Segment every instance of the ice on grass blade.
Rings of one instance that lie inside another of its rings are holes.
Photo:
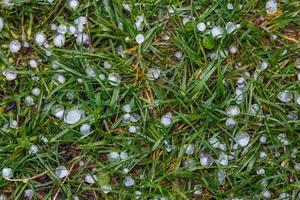
[[[78,120],[79,122],[82,116],[82,112],[80,110],[76,109],[73,110],[71,110],[67,112],[64,116],[64,122],[68,124],[74,124],[78,122]]]
[[[29,149],[29,154],[36,154],[39,150],[37,145],[33,144],[32,144]]]
[[[91,126],[89,125],[91,124],[85,123],[81,125],[80,129],[80,133],[84,136],[88,135],[88,133],[89,135],[91,131],[90,130]]]
[[[223,31],[222,27],[218,26],[214,26],[211,31],[212,36],[215,38],[221,38],[223,36],[224,30]]]
[[[81,33],[77,35],[76,40],[76,44],[79,45],[85,44],[85,45],[89,44],[89,36],[85,33]]]
[[[266,2],[266,10],[268,14],[273,14],[277,12],[277,1],[275,0],[270,0]]]
[[[226,172],[223,170],[219,170],[218,175],[218,179],[219,185],[224,185],[225,183],[226,176]]]
[[[201,22],[197,24],[197,27],[198,31],[203,32],[206,30],[206,24],[202,22]]]
[[[201,186],[199,185],[195,185],[194,188],[194,195],[201,195],[203,192],[203,190]]]
[[[277,138],[280,142],[281,143],[285,146],[290,144],[289,143],[289,142],[287,138],[286,139],[286,134],[282,133],[280,133],[277,137]]]
[[[287,91],[281,91],[283,92],[279,92],[277,96],[278,99],[284,103],[287,103],[291,101],[293,97],[293,94],[291,92]]]
[[[240,25],[233,22],[229,22],[227,23],[225,28],[228,34],[232,33],[233,32],[240,27]]]
[[[6,168],[6,167],[2,169],[2,177],[5,179],[11,179],[13,176],[13,170],[10,168]]]
[[[97,181],[97,177],[98,176],[89,174],[85,176],[85,182],[89,184],[93,184]]]
[[[248,133],[246,132],[238,132],[235,137],[235,140],[240,146],[244,147],[248,145],[250,141],[250,137]]]
[[[113,73],[109,74],[108,79],[109,83],[111,84],[109,85],[116,86],[120,85],[121,81],[121,76],[117,73]]]
[[[5,76],[6,80],[11,81],[16,79],[17,78],[17,74],[15,70],[13,69],[6,69],[1,73]]]
[[[96,77],[96,73],[94,69],[91,67],[87,67],[85,70],[85,71],[87,75],[87,77],[92,78]]]
[[[69,172],[65,166],[60,166],[56,168],[55,171],[56,176],[60,177],[58,178],[63,178],[69,175]]]
[[[160,74],[160,72],[161,72],[159,68],[155,67],[156,68],[149,68],[148,73],[147,71],[147,76],[149,80],[155,80],[159,78]]]
[[[249,114],[253,116],[255,116],[259,114],[260,112],[260,106],[257,104],[252,104],[249,109]]]
[[[135,38],[135,39],[138,44],[142,44],[145,40],[145,38],[143,34],[137,34]]]
[[[17,53],[21,48],[21,44],[18,40],[14,40],[10,42],[9,46],[9,50],[13,53]]]
[[[209,144],[213,147],[211,148],[215,148],[215,149],[219,147],[220,142],[218,138],[214,137],[213,137],[211,138],[210,138],[208,142],[209,142]]]
[[[217,162],[221,165],[226,166],[228,165],[229,159],[228,155],[226,155],[226,154],[222,152],[219,157]]]
[[[144,27],[143,23],[144,19],[144,16],[137,16],[136,19],[135,25],[138,31],[142,31]]]
[[[210,155],[205,154],[201,153],[199,157],[200,159],[200,164],[203,166],[211,166],[213,164],[214,160]]]
[[[123,182],[126,187],[129,187],[134,185],[135,183],[134,179],[130,177],[129,178],[128,176],[124,178]]]

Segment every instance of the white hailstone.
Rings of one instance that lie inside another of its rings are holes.
[[[296,99],[296,102],[299,106],[300,104],[300,97],[299,95]]]
[[[142,31],[144,26],[143,27],[144,16],[137,16],[136,19],[135,25],[138,31]]]
[[[237,122],[232,118],[228,118],[225,123],[225,124],[227,127],[232,129],[233,128],[237,125]]]
[[[243,147],[247,146],[250,140],[250,137],[248,133],[246,132],[240,132],[238,133],[237,133],[235,137],[235,141],[241,146]]]
[[[63,24],[60,24],[57,28],[57,32],[60,34],[66,34],[67,32],[67,26]]]
[[[226,25],[225,30],[226,28],[227,33],[229,33],[229,34],[233,32],[237,29],[239,29],[237,28],[241,25],[232,22],[228,22]]]
[[[98,176],[89,174],[85,176],[85,182],[89,184],[93,184],[97,181],[97,177]]]
[[[23,41],[23,47],[25,48],[29,48],[30,45],[29,44],[27,41]]]
[[[53,40],[54,47],[55,46],[60,48],[61,47],[65,44],[65,36],[63,34],[59,34],[55,36]]]
[[[78,33],[83,33],[85,28],[83,24],[78,24],[75,31],[75,36],[78,36],[80,34]]]
[[[271,197],[271,195],[270,191],[266,190],[268,191],[264,191],[262,194],[263,198],[268,199],[272,198]]]
[[[139,44],[143,43],[145,40],[144,35],[140,34],[137,34],[135,38],[136,42]]]
[[[39,150],[37,145],[33,144],[32,144],[29,149],[29,154],[36,154]]]
[[[259,68],[258,71],[262,71],[266,69],[268,67],[268,63],[265,61],[263,61],[263,62],[259,64]]]
[[[64,107],[60,105],[57,105],[53,106],[51,110],[52,110],[52,114],[56,117],[60,119],[62,119],[64,115],[64,111],[65,113],[64,108]]]
[[[131,105],[130,104],[126,104],[122,106],[122,111],[128,113],[132,112],[131,111]]]
[[[194,144],[191,144],[187,145],[185,152],[187,155],[192,155],[194,153],[195,145]]]
[[[230,45],[229,49],[230,53],[235,54],[238,52],[238,48],[236,44],[231,44],[233,45]]]
[[[261,144],[265,144],[267,142],[267,138],[266,135],[262,135],[259,139],[259,141]]]
[[[112,162],[116,162],[120,160],[120,154],[117,152],[110,152],[108,155],[108,159]]]
[[[147,73],[147,78],[150,80],[155,80],[159,78],[160,74],[160,72],[161,72],[159,68],[155,67],[156,68],[149,68],[148,72]]]
[[[267,153],[263,151],[261,152],[260,153],[260,158],[262,159],[267,157]]]
[[[291,101],[293,97],[293,94],[291,92],[287,91],[282,91],[284,92],[279,92],[279,95],[278,93],[277,98],[281,101],[285,103],[287,103]]]
[[[118,22],[117,24],[119,29],[122,30],[123,30],[123,23],[122,22]]]
[[[28,199],[32,199],[33,197],[33,190],[31,189],[26,189],[24,192],[24,198]]]
[[[197,195],[201,195],[203,191],[201,186],[199,185],[195,185],[194,188],[194,194]]]
[[[172,122],[172,117],[165,115],[161,117],[161,123],[165,128],[166,126],[166,128],[170,126]]]
[[[279,199],[282,200],[286,200],[290,199],[290,194],[285,192],[281,193],[280,192]]]
[[[284,133],[280,133],[277,137],[277,138],[282,144],[286,146],[287,145],[289,145],[289,141],[286,139],[286,135]]]
[[[45,34],[41,32],[38,32],[35,36],[35,43],[38,45],[42,45],[46,43],[47,41]]]
[[[224,32],[222,28],[219,26],[214,26],[211,31],[212,36],[215,38],[221,38],[222,37]]]
[[[96,76],[96,73],[92,67],[87,67],[85,70],[85,71],[87,75],[87,77],[92,78]]]
[[[225,144],[220,142],[218,146],[218,148],[222,150],[222,151],[226,151],[227,149],[226,145]]]
[[[37,60],[34,59],[30,59],[28,63],[30,66],[30,67],[35,68],[39,65],[38,64]]]
[[[185,17],[184,17],[182,21],[183,22],[183,26],[184,25],[191,21],[192,20],[194,20],[194,17],[192,16],[187,16]]]
[[[259,175],[261,175],[265,174],[265,170],[262,168],[257,170],[256,169],[256,173]]]
[[[3,168],[2,171],[2,177],[5,179],[9,179],[13,177],[13,170],[10,168]]]
[[[229,158],[228,155],[222,152],[219,156],[218,161],[217,162],[221,165],[225,166],[228,165]]]
[[[219,170],[218,175],[218,179],[219,185],[224,185],[225,184],[226,172],[223,170]]]
[[[101,80],[105,80],[106,77],[105,74],[101,74],[103,73],[99,74],[99,79]]]
[[[198,31],[203,32],[206,30],[206,26],[205,23],[201,22],[197,24],[197,27]]]
[[[235,117],[239,115],[240,113],[240,108],[239,107],[234,105],[235,106],[229,106],[226,111],[227,115],[229,115],[231,117]]]
[[[275,40],[279,37],[277,35],[273,34],[271,36],[272,40]]]
[[[123,121],[126,123],[130,122],[131,118],[131,114],[127,113],[123,115]]]
[[[68,5],[71,9],[76,10],[79,6],[79,1],[77,0],[69,0],[68,3]]]
[[[0,32],[1,32],[4,26],[4,21],[2,17],[0,17]]]
[[[86,123],[85,123],[81,125],[80,128],[80,133],[85,136],[86,134],[87,136],[90,132],[90,128],[91,128],[90,124]]]
[[[32,96],[29,96],[25,97],[24,104],[25,102],[25,104],[30,106],[35,104],[34,101],[33,97]]]
[[[184,166],[188,168],[195,167],[196,163],[197,162],[193,159],[188,159],[184,161]]]
[[[44,143],[48,143],[48,140],[45,136],[41,135],[40,138]]]
[[[249,114],[254,116],[258,114],[260,110],[260,106],[257,104],[252,104],[249,109]]]
[[[200,159],[200,164],[203,166],[209,166],[213,164],[214,160],[210,155],[204,154],[201,153],[199,157]]]
[[[229,10],[233,10],[234,8],[232,3],[228,3],[227,6],[228,11]]]
[[[137,127],[135,126],[130,126],[128,131],[133,134],[137,132]]]
[[[105,60],[107,61],[104,61],[104,67],[105,69],[109,69],[113,66],[112,65],[109,61]]]
[[[18,127],[18,122],[15,120],[11,120],[9,126],[9,127],[13,129],[17,129]]]
[[[78,196],[74,195],[72,196],[73,200],[80,200]]]
[[[132,113],[130,119],[130,121],[135,123],[136,122],[141,118],[139,114],[135,113]]]
[[[39,88],[36,87],[32,89],[31,93],[35,96],[39,96],[41,92]]]
[[[128,154],[125,152],[121,152],[120,154],[120,158],[123,160],[127,159],[128,158]]]
[[[76,44],[78,45],[85,44],[89,44],[89,36],[85,33],[81,33],[77,35],[76,40]]]
[[[11,81],[16,79],[17,75],[16,71],[13,69],[6,69],[1,73],[5,76],[6,80]]]
[[[214,148],[218,148],[220,143],[219,139],[215,137],[213,137],[209,139],[209,144]]]
[[[121,81],[121,76],[117,73],[111,73],[110,75],[109,73],[108,79],[109,83],[113,86],[117,86],[120,85]]]
[[[76,32],[76,28],[72,25],[71,25],[69,26],[68,27],[68,33],[72,35]]]
[[[60,65],[59,61],[55,60],[51,62],[51,66],[53,69],[57,69],[61,66]]]
[[[57,28],[58,28],[56,24],[52,23],[50,26],[50,29],[53,31],[57,30]]]
[[[14,40],[10,42],[9,47],[9,48],[12,53],[17,53],[21,48],[21,44],[18,40]]]
[[[177,51],[176,53],[175,51],[175,57],[178,59],[176,60],[181,60],[183,56],[183,53],[181,51]]]
[[[299,117],[297,113],[295,112],[289,112],[287,115],[288,118],[292,120],[297,120]]]
[[[266,10],[268,14],[273,14],[277,12],[277,4],[276,0],[269,0],[266,4]]]
[[[297,80],[300,81],[300,73],[297,73]]]
[[[65,83],[66,79],[63,75],[57,74],[56,73],[53,77],[53,80],[61,84]]]
[[[72,110],[71,110],[66,113],[64,117],[64,122],[68,124],[74,124],[76,123],[81,119],[82,113],[80,110],[76,109]]]
[[[45,50],[46,57],[47,56],[49,57],[52,56],[52,52],[48,50]]]
[[[79,24],[84,25],[88,23],[88,19],[84,16],[80,16],[80,17],[74,20],[74,22],[77,26]]]
[[[299,172],[300,170],[300,163],[296,163],[294,166],[294,169]]]
[[[133,186],[135,183],[134,179],[130,177],[125,177],[123,181],[124,185],[127,187]]]
[[[65,166],[60,166],[56,168],[55,171],[56,176],[60,177],[58,178],[63,178],[69,175],[69,172]]]

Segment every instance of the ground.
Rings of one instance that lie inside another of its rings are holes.
[[[51,1],[3,0],[0,9],[0,182],[0,199],[192,199],[299,199],[300,174],[299,144],[300,122],[299,118],[300,98],[300,59],[299,55],[300,21],[300,2],[296,0],[258,1],[238,0],[234,1],[214,0],[183,1],[179,0],[142,0],[138,1],[104,0],[57,0]]]

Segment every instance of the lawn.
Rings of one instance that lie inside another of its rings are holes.
[[[89,200],[96,199],[149,199],[153,200],[222,199],[238,200],[245,199],[300,199],[300,2],[296,0],[225,0],[19,0],[1,0],[0,5],[0,200],[19,199]]]

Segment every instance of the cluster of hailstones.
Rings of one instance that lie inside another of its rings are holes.
[[[209,138],[209,144],[214,148],[222,150],[222,152],[217,159],[206,153],[202,152],[199,155],[200,164],[203,166],[210,166],[214,163],[225,166],[228,165],[229,161],[235,158],[235,152],[239,147],[244,148],[248,146],[250,142],[250,135],[246,132],[239,132],[234,136],[235,143],[231,148],[231,154],[226,154],[227,146],[216,137]],[[54,46],[60,48],[65,45],[66,37],[75,36],[77,45],[90,44],[89,36],[85,31],[85,26],[88,22],[86,17],[82,16],[74,20],[74,25],[71,26],[51,24],[51,30],[57,32],[52,42]],[[225,33],[230,34],[241,26],[233,22],[228,22],[224,30],[221,26],[213,26],[208,22],[199,22],[196,27],[200,32],[210,34],[215,38],[221,38]],[[63,120],[67,124],[76,124],[85,114],[85,110],[75,109],[66,110],[62,105],[55,105],[52,109],[52,114],[59,119]],[[226,121],[226,126],[231,129],[235,127],[237,123],[235,118],[240,115],[240,109],[236,104],[228,107],[225,113],[228,117]],[[277,98],[284,103],[290,103],[294,97],[296,104],[300,105],[300,97],[289,91],[284,90],[278,93]],[[246,80],[242,77],[237,80],[236,97],[236,103],[240,104],[246,91]],[[125,104],[122,108],[124,113],[123,118],[123,122],[137,122],[140,116],[135,113],[131,113],[131,104]],[[43,32],[37,32],[34,39],[34,43],[47,49],[50,47],[47,37]],[[126,160],[129,155],[125,152],[109,152],[108,157],[110,162],[116,162],[122,160]],[[27,40],[22,43],[18,40],[14,40],[9,43],[9,48],[12,53],[17,53],[22,47],[29,47]],[[155,67],[149,69],[147,74],[148,80],[155,80],[159,78],[161,72],[159,68]],[[62,179],[68,177],[70,172],[65,166],[60,166],[55,169],[56,176]],[[109,83],[113,86],[118,86],[121,82],[121,77],[118,73],[113,73],[108,76]],[[171,112],[167,112],[161,119],[161,124],[167,128],[171,126],[173,116]],[[266,2],[266,8],[268,14],[277,13],[277,2],[273,0]],[[3,74],[9,82],[17,78],[17,72],[12,69],[3,70]],[[250,115],[257,115],[262,114],[261,109],[259,104],[252,104],[248,111]],[[84,136],[91,134],[91,125],[87,123],[83,123],[80,127],[80,133]],[[183,146],[183,152],[187,155],[192,155],[195,151],[195,145],[191,143]],[[89,184],[94,184],[97,180],[96,172],[85,175],[84,181]],[[13,169],[9,168],[2,168],[2,176],[6,179],[11,179],[13,176]],[[210,53],[210,58],[214,59],[220,56],[224,58],[228,55],[227,49],[222,51]],[[268,63],[263,61],[258,67],[254,74],[255,80],[259,73],[268,67]],[[135,25],[139,31],[143,31],[143,16],[137,16]],[[290,143],[285,134],[281,133],[277,138],[279,142],[286,146]],[[135,181],[132,177],[126,176],[123,181],[126,187],[134,186]],[[219,170],[218,179],[220,184],[224,184],[226,175],[225,170]],[[76,10],[79,6],[78,0],[69,0],[68,5],[71,9]],[[92,78],[96,76],[95,70],[87,66],[86,70],[87,76]],[[52,78],[59,83],[65,83],[65,77],[59,74],[57,74]],[[144,34],[137,34],[135,39],[138,44],[142,44],[145,41]],[[238,53],[238,48],[236,44],[232,44],[229,48],[229,52],[233,54]],[[38,146],[33,144],[29,150],[30,154],[38,153]],[[32,58],[28,64],[33,68],[38,67],[38,61]],[[202,189],[200,185],[195,185],[194,189],[194,193],[198,195],[202,193]],[[28,105],[34,105],[32,96],[27,96],[24,101]],[[130,133],[136,133],[139,127],[132,124],[128,129]],[[101,187],[103,191],[107,193],[111,190],[111,186],[104,183]],[[33,196],[33,191],[30,189],[26,189],[24,195],[28,198]],[[13,120],[6,126],[10,128],[17,128],[17,122]],[[163,142],[168,152],[172,151],[172,147],[165,139]],[[263,135],[258,139],[261,144],[267,143],[267,136]],[[184,166],[194,166],[194,160],[190,159],[185,161]],[[39,88],[33,88],[32,95],[39,96],[41,92]],[[188,16],[183,18],[183,24],[195,19],[192,16]],[[183,57],[183,53],[179,51],[175,53],[175,57],[180,61]],[[262,195],[266,198],[271,198],[271,191],[265,190]],[[298,114],[294,112],[287,115],[291,119],[298,119]],[[112,67],[110,61],[104,61],[104,67],[108,69]],[[263,159],[267,157],[267,153],[261,150],[259,158]],[[53,61],[52,66],[56,70],[59,66],[59,61]],[[0,16],[0,33],[4,26],[4,20]],[[255,171],[261,176],[266,171],[262,168]],[[289,197],[289,193],[281,193],[279,199]],[[295,170],[300,171],[300,162],[294,165]],[[122,4],[126,10],[130,11],[131,7],[127,4]],[[233,5],[228,2],[227,7],[228,10],[233,10]],[[291,156],[295,157],[298,149],[294,148]],[[169,12],[174,13],[175,9],[173,6],[169,6]],[[127,174],[130,169],[124,168],[121,173]],[[99,78],[105,80],[105,75],[100,73]],[[51,52],[47,50],[46,55],[51,56]],[[141,191],[136,191],[136,195],[141,195]],[[47,143],[47,138],[43,137],[42,140]],[[300,70],[300,61],[296,68]],[[298,80],[300,80],[300,73],[298,73]],[[251,76],[246,71],[246,76]],[[122,28],[122,24],[119,24],[119,28]],[[75,195],[73,199],[79,199]],[[83,161],[79,164],[84,165]],[[123,52],[120,52],[121,57]],[[51,3],[53,1],[47,0]]]

